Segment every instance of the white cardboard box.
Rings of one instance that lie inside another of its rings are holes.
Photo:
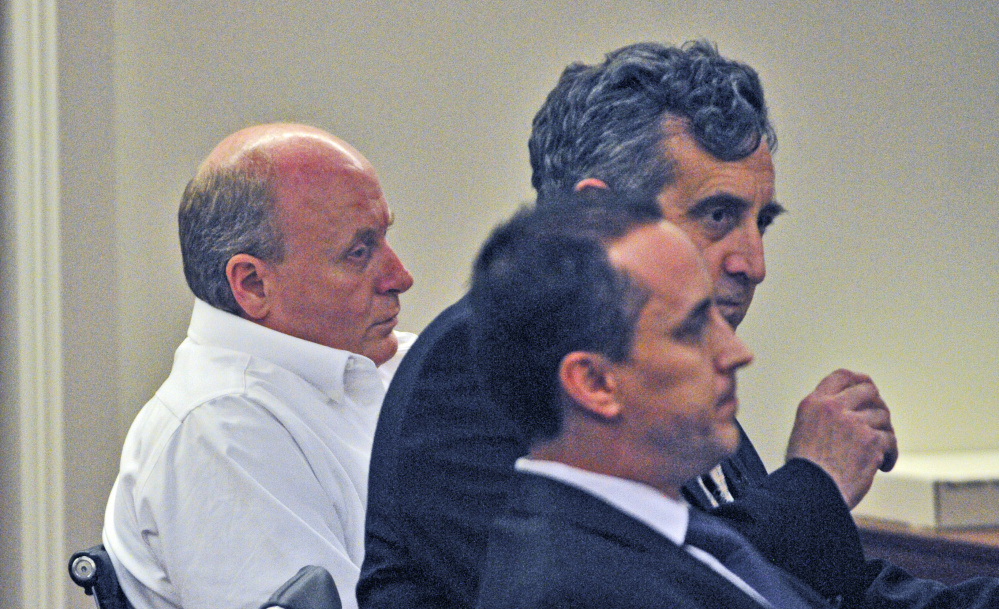
[[[999,526],[999,451],[955,451],[949,452],[901,455],[894,469],[887,473],[879,472],[869,493],[853,512],[858,515],[891,520],[922,527],[949,528]]]

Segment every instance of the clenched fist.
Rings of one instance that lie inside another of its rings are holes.
[[[822,380],[813,392],[799,404],[787,451],[787,459],[803,458],[814,462],[830,475],[839,488],[847,504],[851,509],[857,505],[869,490],[878,469],[888,472],[894,466],[898,453],[897,440],[891,424],[889,410],[870,376],[843,369],[835,371]]]

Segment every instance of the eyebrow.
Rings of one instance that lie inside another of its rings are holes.
[[[382,232],[381,230],[368,227],[362,228],[356,231],[352,240],[351,239],[351,244],[363,241],[370,241],[376,239]]]
[[[714,301],[710,298],[705,298],[697,303],[687,314],[680,323],[672,332],[673,338],[681,338],[690,333],[699,331],[701,326],[707,321],[709,312]]]
[[[356,230],[354,234],[339,256],[347,256],[356,244],[365,242],[372,243],[376,242],[380,237],[384,236],[387,231],[395,221],[394,211],[388,210],[389,217],[385,229],[368,227],[363,227]]]
[[[365,227],[357,230],[338,256],[346,257],[356,245],[360,243],[370,243],[376,240],[381,231],[373,229],[369,227]]]
[[[763,206],[760,213],[768,213],[771,218],[775,218],[789,211],[782,205],[776,201],[773,200]]]
[[[687,210],[686,215],[696,218],[705,216],[713,210],[719,207],[737,208],[741,210],[751,207],[752,203],[741,197],[729,193],[721,192],[697,201]],[[787,212],[786,208],[775,200],[772,200],[762,206],[759,215],[768,215],[772,220]]]
[[[725,192],[712,195],[699,200],[687,210],[686,215],[693,217],[700,217],[708,214],[709,212],[718,207],[733,207],[743,209],[750,207],[752,203],[742,198]]]

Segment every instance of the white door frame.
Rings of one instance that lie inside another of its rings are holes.
[[[57,12],[56,0],[11,0],[7,4],[9,29],[9,63],[10,139],[7,146],[11,198],[13,275],[3,280],[14,291],[12,328],[16,361],[8,362],[17,384],[16,401],[18,433],[10,448],[18,455],[19,499],[19,562],[21,607],[65,607],[66,572],[63,428],[63,402],[61,286]]]

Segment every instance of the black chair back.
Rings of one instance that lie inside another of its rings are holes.
[[[294,576],[281,586],[260,609],[341,609],[341,601],[333,578],[325,568],[319,566],[312,565],[304,567]]]

